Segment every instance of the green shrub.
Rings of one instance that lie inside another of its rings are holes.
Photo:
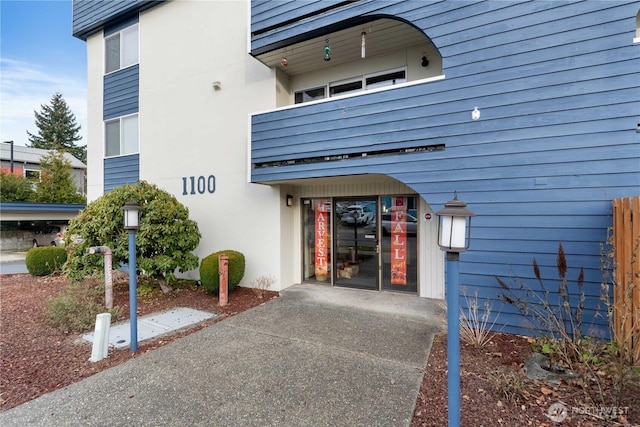
[[[122,208],[129,200],[137,203],[140,208],[139,227],[136,238],[136,253],[138,270],[157,281],[161,286],[165,284],[172,285],[176,280],[175,273],[196,269],[199,265],[198,257],[191,252],[198,246],[201,236],[196,222],[189,218],[189,210],[171,194],[154,185],[141,180],[132,185],[128,184],[115,188],[90,203],[75,217],[71,219],[65,236],[69,257],[62,272],[73,281],[80,281],[85,277],[96,273],[101,274],[104,268],[104,256],[86,253],[90,246],[109,246],[112,250],[112,259],[113,267],[128,262],[129,254],[128,243],[129,239],[128,232],[124,229]],[[82,236],[82,243],[70,244],[73,235]]]
[[[30,249],[27,253],[25,263],[29,273],[34,276],[46,276],[60,270],[67,259],[67,254],[64,248],[52,246],[40,247]]]
[[[68,286],[59,296],[52,298],[47,301],[47,309],[46,314],[50,324],[66,334],[71,333],[91,331],[95,326],[96,315],[105,312],[111,312],[112,316],[112,322],[117,320],[120,316],[120,307],[115,307],[111,310],[107,310],[104,306],[104,285],[97,285],[88,281],[80,283],[74,283]]]
[[[219,289],[219,264],[218,266],[219,255],[227,255],[229,259],[228,264],[228,285],[229,291],[233,290],[239,284],[243,277],[245,272],[245,258],[242,253],[232,250],[223,250],[214,253],[202,259],[200,267],[200,279],[205,290],[210,293],[217,293]]]

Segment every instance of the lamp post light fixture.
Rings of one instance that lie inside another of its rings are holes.
[[[124,204],[122,209],[124,213],[124,228],[128,230],[129,238],[128,244],[129,250],[129,278],[130,306],[130,346],[131,352],[136,352],[138,343],[137,334],[137,275],[136,242],[136,233],[139,227],[139,212],[141,208],[134,201],[130,201]]]
[[[3,143],[7,143],[10,144],[10,173],[13,174],[14,172],[14,141],[12,140],[8,141],[3,141]]]
[[[444,208],[436,212],[439,218],[438,239],[438,244],[442,250],[447,252],[447,269],[446,279],[447,297],[447,341],[448,375],[448,427],[460,427],[460,343],[459,306],[459,253],[468,250],[470,239],[471,217],[476,215],[466,208],[467,204],[458,199],[456,191],[452,200],[444,204]]]

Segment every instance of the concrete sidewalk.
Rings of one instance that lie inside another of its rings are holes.
[[[25,260],[27,251],[0,251],[0,263],[5,263],[19,261],[23,261]]]
[[[434,333],[443,330],[443,310],[440,302],[404,295],[352,290],[309,285],[297,285],[282,292],[278,298],[61,390],[56,391],[0,414],[0,426],[117,426],[121,425],[186,426],[322,426],[406,426],[410,423]]]
[[[0,253],[0,274],[8,274],[27,273],[28,271],[25,264],[26,251],[6,251],[2,250]]]

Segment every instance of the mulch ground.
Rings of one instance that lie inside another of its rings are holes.
[[[220,308],[216,297],[193,285],[186,285],[167,295],[158,290],[138,297],[138,316],[178,307],[187,307],[217,313],[218,317],[184,330],[139,344],[137,353],[133,354],[127,349],[110,351],[109,357],[97,363],[88,362],[92,345],[79,339],[79,333],[65,334],[48,324],[46,313],[47,300],[60,294],[69,283],[62,277],[35,278],[27,274],[0,275],[0,411],[5,411],[44,394],[63,387],[150,351],[278,296],[277,292],[266,292],[262,298],[249,288],[237,288],[229,294],[229,305]],[[478,349],[462,344],[461,349],[461,425],[470,427],[493,426],[585,426],[640,425],[640,381],[628,385],[620,401],[615,406],[610,399],[601,403],[595,398],[594,384],[549,384],[528,380],[521,374],[521,367],[531,351],[531,344],[527,338],[508,334],[496,334],[486,348]],[[447,426],[447,360],[446,335],[438,335],[434,341],[417,401],[412,426]],[[121,309],[121,321],[128,317],[128,284],[120,282],[114,285],[114,304]],[[608,366],[602,366],[598,373],[604,394],[609,397],[613,391],[613,381]],[[567,409],[567,418],[558,424],[549,418],[549,408],[560,403]],[[606,418],[601,411],[614,407],[619,411],[616,417]],[[516,398],[506,396],[499,391],[512,391]]]

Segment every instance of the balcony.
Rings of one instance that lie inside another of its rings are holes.
[[[322,163],[375,157],[397,153],[440,149],[436,146],[417,143],[407,120],[420,100],[420,88],[428,82],[442,80],[442,60],[436,48],[423,33],[403,22],[385,18],[365,23],[274,50],[257,56],[263,63],[276,70],[277,109],[252,116],[251,147],[252,181],[259,182],[317,176],[311,171],[326,168]]]

